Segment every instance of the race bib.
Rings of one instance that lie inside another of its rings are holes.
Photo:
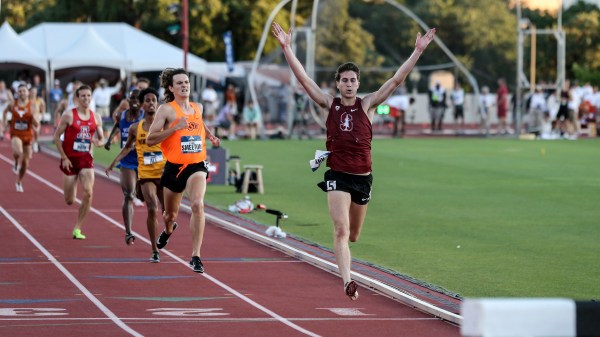
[[[77,152],[89,152],[91,147],[91,141],[89,140],[80,139],[76,139],[73,144],[73,150]]]
[[[144,165],[150,165],[164,161],[163,160],[163,156],[162,152],[158,151],[159,152],[144,152],[143,157],[143,161]]]
[[[22,130],[27,130],[29,125],[28,124],[26,121],[16,121],[14,125],[15,130],[24,131]]]
[[[181,139],[181,153],[185,154],[196,153],[202,152],[202,141],[200,136],[182,136]]]

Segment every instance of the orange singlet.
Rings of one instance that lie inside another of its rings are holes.
[[[198,163],[204,161],[207,157],[207,153],[205,141],[205,131],[201,113],[198,106],[194,103],[190,102],[191,107],[194,109],[194,114],[190,115],[184,114],[182,109],[174,100],[168,103],[176,111],[176,120],[168,127],[173,127],[179,118],[186,118],[188,125],[186,129],[179,130],[166,139],[161,144],[161,148],[167,160],[171,163],[184,165],[182,169],[189,164]]]
[[[11,110],[12,116],[9,127],[10,127],[10,132],[11,138],[16,137],[21,139],[24,145],[28,145],[32,143],[33,137],[33,122],[34,116],[32,110],[32,104],[30,101],[24,106],[19,105],[17,100],[15,101]]]

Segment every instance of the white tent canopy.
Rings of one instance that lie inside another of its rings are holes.
[[[167,43],[153,36],[124,23],[43,23],[21,33],[21,38],[49,60],[54,61],[63,68],[80,66],[83,64],[75,64],[77,59],[87,59],[85,66],[101,66],[106,67],[106,63],[113,64],[108,68],[118,68],[125,63],[125,70],[129,72],[160,71],[168,67],[183,67],[183,50]],[[203,76],[206,72],[206,60],[188,53],[188,71]],[[112,52],[102,53],[93,52],[94,48],[89,46],[89,38],[97,38],[102,42],[102,50],[112,50],[122,57],[119,62],[106,62],[107,58],[115,56]]]
[[[16,63],[30,65],[45,70],[47,69],[47,59],[22,39],[14,30],[6,20],[0,28],[0,46],[2,46],[2,50],[0,53],[0,64],[5,63]]]
[[[53,70],[89,66],[97,66],[109,68],[122,69],[126,68],[128,64],[127,60],[104,40],[99,35],[93,28],[88,26],[80,37],[76,40],[62,52],[50,57],[50,68]]]

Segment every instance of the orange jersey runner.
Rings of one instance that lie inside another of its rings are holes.
[[[194,102],[189,102],[195,113],[191,115],[186,115],[178,104],[174,101],[167,103],[175,110],[177,119],[168,127],[173,127],[179,118],[185,118],[187,121],[187,128],[177,131],[161,143],[161,147],[164,155],[169,162],[176,164],[181,164],[185,165],[202,162],[207,159],[207,152],[205,140],[205,130],[201,112],[198,106]]]

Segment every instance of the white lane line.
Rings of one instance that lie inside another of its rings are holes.
[[[138,318],[131,317],[127,318],[120,318],[125,321],[141,321],[164,322],[182,321],[191,322],[277,322],[277,320],[273,318],[194,318],[188,317],[158,318]],[[432,317],[424,318],[363,318],[359,317],[337,318],[314,317],[312,318],[303,317],[301,318],[288,318],[289,320],[298,321],[316,322],[319,321],[341,321],[339,322],[348,321],[381,321],[386,322],[421,321],[439,321],[439,318]],[[55,317],[51,318],[0,318],[0,321],[49,321],[53,322],[64,321],[102,321],[109,320],[106,318],[60,318]]]
[[[31,242],[43,253],[54,266],[58,269],[97,307],[113,322],[132,336],[143,337],[143,335],[132,329],[110,310],[84,286],[79,282],[77,278],[73,275],[59,262],[55,258],[51,253],[47,250],[26,230],[2,207],[0,205],[0,212]]]
[[[204,272],[203,276],[215,284],[224,289],[259,310],[274,318],[278,321],[291,328],[312,337],[321,337],[320,335],[303,328],[256,302],[217,279]],[[28,169],[27,173],[42,183],[61,194],[63,194],[63,190],[49,181]],[[124,230],[124,226],[115,220],[101,212],[92,206],[91,211],[118,227]],[[175,260],[189,268],[188,262],[180,258],[166,249],[162,249],[160,252],[165,253]],[[136,237],[147,244],[151,244],[149,240],[133,231],[132,232]],[[3,155],[0,154],[0,159],[12,166],[12,161]],[[80,199],[76,198],[77,203],[81,203]]]

